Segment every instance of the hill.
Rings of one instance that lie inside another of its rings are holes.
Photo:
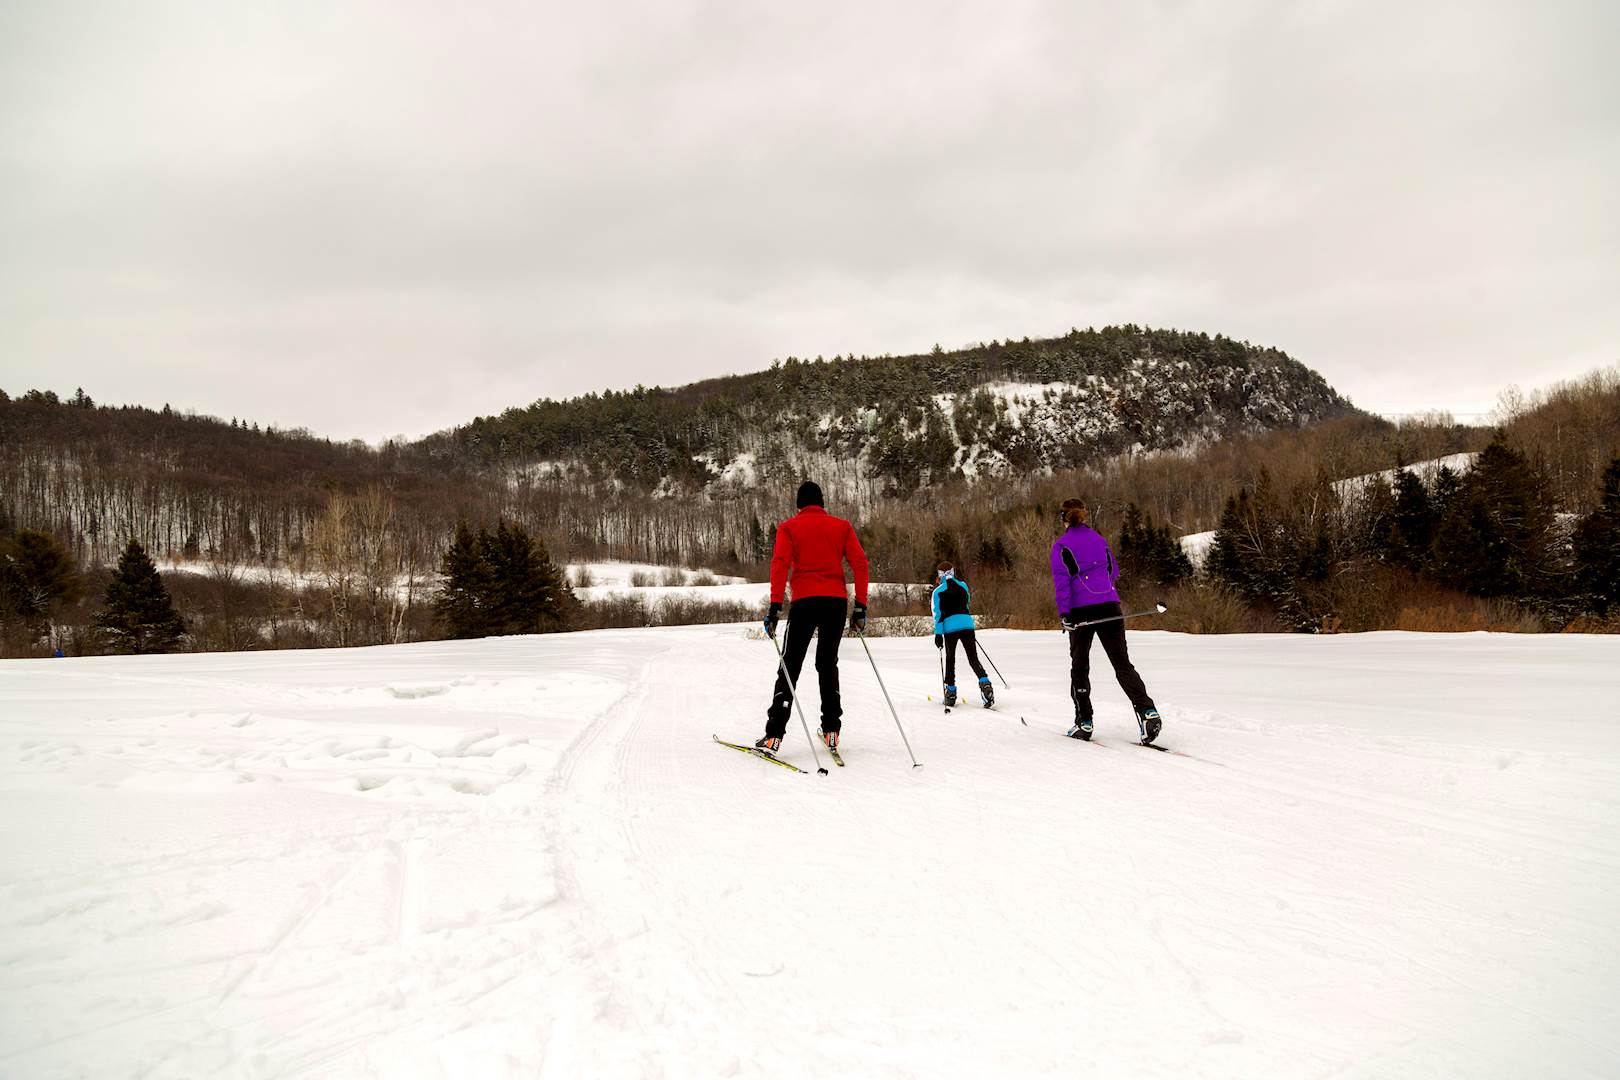
[[[426,449],[445,460],[520,463],[579,469],[647,490],[663,485],[746,487],[762,478],[810,474],[827,477],[843,498],[868,506],[875,496],[904,496],[921,486],[956,478],[1009,477],[1067,469],[1129,451],[1176,449],[1229,435],[1305,425],[1354,411],[1318,374],[1279,351],[1206,334],[1125,326],[1073,332],[1061,338],[1000,343],[894,358],[787,359],[767,371],[713,380],[675,389],[645,388],[560,401],[544,399],[426,440]]]

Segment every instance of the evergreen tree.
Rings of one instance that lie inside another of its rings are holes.
[[[1172,586],[1191,577],[1194,570],[1185,552],[1168,527],[1156,525],[1151,516],[1145,513],[1133,502],[1126,509],[1116,549],[1122,575],[1130,583],[1149,585]]]
[[[46,618],[53,604],[74,600],[82,593],[82,586],[70,555],[51,534],[24,528],[0,543],[0,604],[8,614],[26,618]]]
[[[82,595],[82,583],[68,552],[51,534],[23,528],[10,538],[0,539],[0,626],[8,636],[19,629],[19,639],[30,645],[49,634],[52,610],[60,604],[70,602]]]
[[[562,628],[568,614],[572,595],[560,571],[550,558],[542,542],[530,537],[519,525],[502,520],[493,534],[480,533],[480,550],[491,571],[493,592],[488,607],[492,634],[540,633]]]
[[[437,613],[452,638],[473,638],[485,636],[490,632],[486,606],[492,593],[492,570],[483,556],[479,542],[464,521],[458,523],[453,539],[442,560],[441,569],[445,582],[436,600]]]
[[[1249,604],[1272,609],[1298,631],[1316,630],[1324,613],[1318,593],[1335,565],[1335,535],[1326,509],[1331,491],[1318,484],[1296,492],[1286,504],[1278,497],[1268,473],[1263,469],[1252,494],[1245,488],[1228,501],[1210,549],[1209,572],[1214,579],[1235,589]]]
[[[437,602],[438,613],[452,636],[460,638],[547,632],[566,628],[578,606],[561,570],[550,557],[543,543],[533,538],[517,524],[501,520],[493,533],[482,528],[475,538],[463,522],[458,528],[441,567],[446,580]]]
[[[1574,559],[1577,587],[1585,604],[1598,615],[1605,615],[1612,609],[1620,608],[1620,457],[1616,457],[1604,471],[1601,503],[1597,508],[1578,523],[1574,536]]]
[[[1397,473],[1388,549],[1392,560],[1412,569],[1418,569],[1428,562],[1437,523],[1434,503],[1424,482],[1408,469],[1402,469]]]
[[[1441,579],[1478,596],[1546,600],[1555,592],[1559,566],[1559,543],[1555,510],[1546,478],[1498,433],[1461,481],[1455,495],[1448,498],[1445,515],[1437,527],[1434,542],[1434,564]]]
[[[111,652],[123,654],[146,654],[172,652],[177,648],[186,632],[185,622],[175,610],[157,569],[140,544],[132,538],[121,556],[104,598],[104,609],[96,617],[96,624],[106,646]]]
[[[981,541],[976,551],[974,565],[981,570],[992,573],[1010,571],[1013,566],[1013,557],[1002,537],[998,534],[992,538]]]
[[[1391,558],[1393,545],[1393,522],[1396,505],[1396,495],[1382,475],[1376,474],[1367,480],[1354,501],[1355,510],[1353,535],[1356,547],[1373,558],[1381,561]]]

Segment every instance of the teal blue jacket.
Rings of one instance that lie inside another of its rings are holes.
[[[932,607],[934,622],[934,634],[939,635],[974,629],[974,619],[968,612],[970,593],[966,584],[953,576],[943,579],[932,593]]]

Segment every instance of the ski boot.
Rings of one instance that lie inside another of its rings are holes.
[[[1093,731],[1092,721],[1088,719],[1077,719],[1072,727],[1066,732],[1066,736],[1084,741],[1090,741]]]
[[[818,732],[825,746],[831,750],[836,751],[839,749],[839,741],[840,731],[835,731],[829,732],[823,729],[818,729]]]
[[[1161,731],[1162,721],[1159,713],[1156,708],[1151,706],[1138,712],[1139,727],[1141,731],[1141,741],[1143,745],[1151,745]]]
[[[993,687],[988,677],[980,679],[978,684],[981,695],[983,706],[988,709],[994,705],[994,694]]]
[[[754,746],[758,749],[765,751],[766,753],[774,755],[780,748],[782,741],[782,737],[772,737],[767,735],[757,740]]]
[[[957,688],[953,685],[945,685],[944,690],[944,706],[947,708],[954,707],[957,702]]]

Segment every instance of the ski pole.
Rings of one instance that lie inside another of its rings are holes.
[[[921,767],[921,763],[917,762],[896,712],[866,640],[863,628],[858,634],[873,669],[883,695],[896,724],[913,764],[914,768]]]
[[[1151,609],[1086,621],[1073,625],[1066,629],[1077,629],[1115,621],[1119,621],[1143,616],[1166,613],[1169,607],[1161,602]]]
[[[944,650],[941,648],[936,650],[938,654],[941,674],[941,684],[942,688],[946,685],[945,681],[944,660]],[[946,713],[950,713],[950,706],[945,704],[944,708]]]
[[[977,643],[978,649],[1003,683],[1004,688],[1010,689],[1010,685],[994,663],[988,652],[981,641]]]
[[[773,633],[768,635],[779,658],[779,668],[789,690],[791,700],[801,720],[819,775],[828,775],[828,770],[822,766],[813,739],[810,734],[803,709],[797,697],[794,682],[785,665],[785,656]]]

